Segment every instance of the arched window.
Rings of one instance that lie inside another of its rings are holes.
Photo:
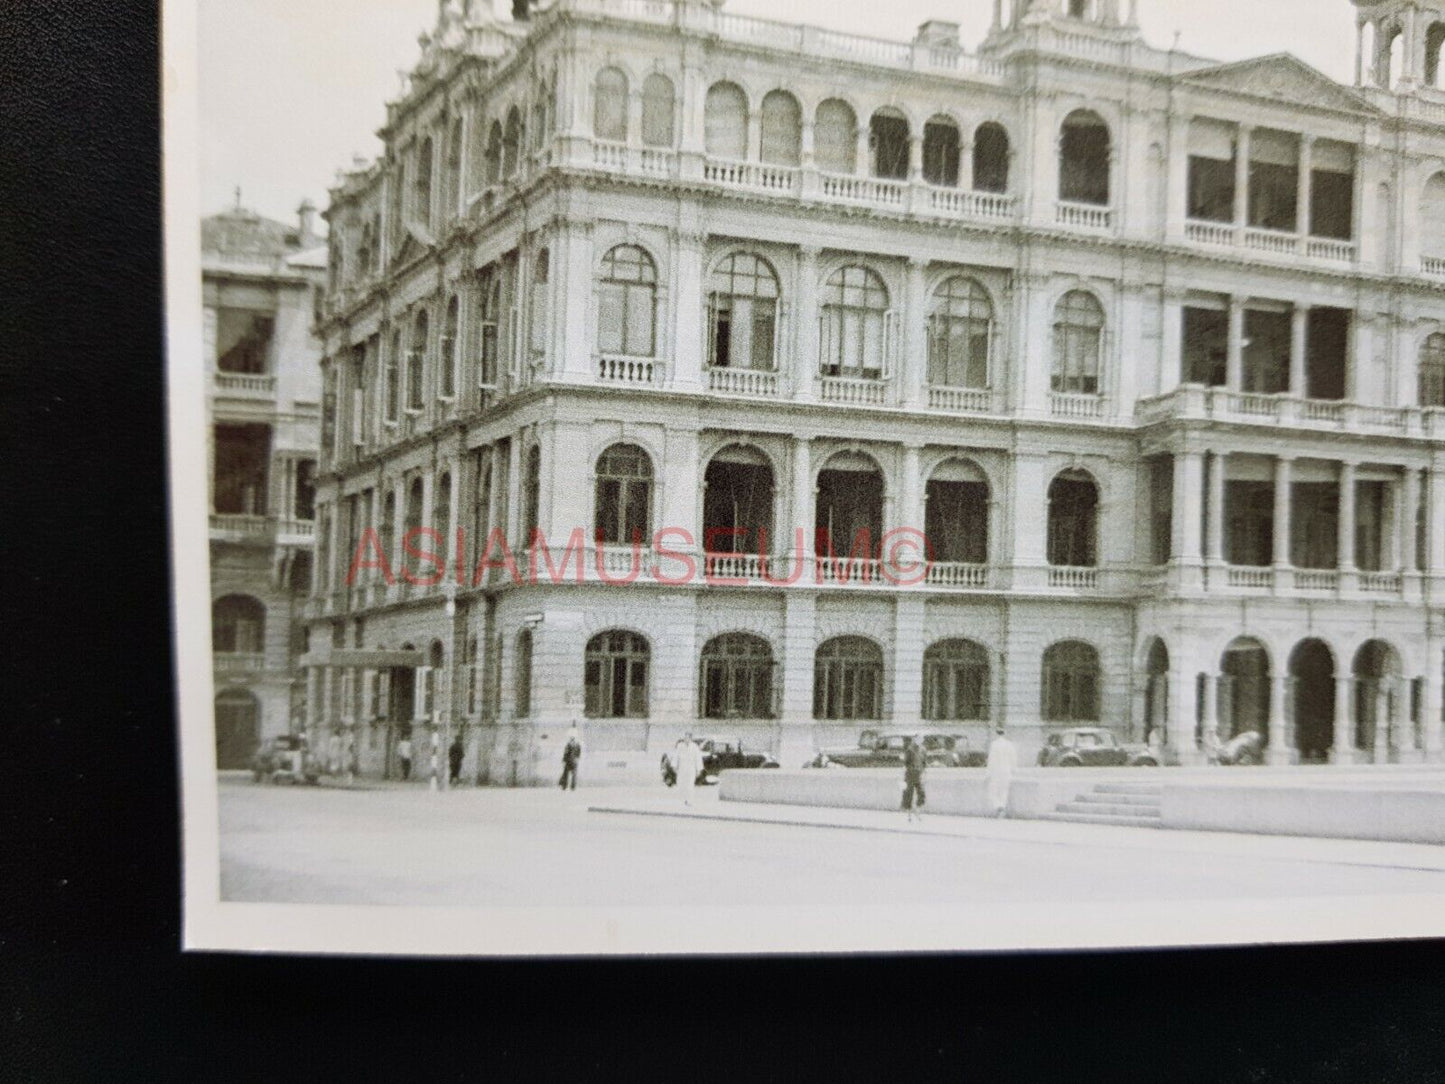
[[[650,648],[643,636],[627,631],[615,630],[597,634],[586,645],[584,682],[585,692],[585,715],[590,718],[640,718],[648,716],[648,692]]]
[[[452,479],[450,472],[441,475],[437,485],[434,500],[434,525],[438,538],[431,547],[442,559],[444,566],[451,549],[452,522],[451,515]]]
[[[598,460],[596,471],[595,496],[595,531],[598,542],[605,544],[646,544],[650,534],[650,516],[653,469],[650,458],[642,448],[631,444],[616,444],[607,449]]]
[[[464,149],[463,144],[463,121],[458,117],[451,122],[447,139],[445,185],[444,198],[445,202],[444,217],[448,218],[456,213],[461,189],[461,175]]]
[[[1098,394],[1100,390],[1099,376],[1104,324],[1104,312],[1097,299],[1087,291],[1075,290],[1064,295],[1056,305],[1053,329],[1053,365],[1051,385],[1053,391],[1089,394]]]
[[[540,525],[541,451],[539,446],[533,445],[528,451],[523,482],[523,517],[522,521],[523,533],[520,542],[523,546],[530,545]]]
[[[730,633],[709,639],[701,652],[699,716],[716,720],[722,718],[765,719],[775,717],[773,704],[774,666],[771,647],[765,639],[749,633]]]
[[[904,180],[908,178],[910,151],[910,129],[906,117],[899,111],[890,107],[886,107],[874,113],[870,121],[869,129],[872,172],[875,177]]]
[[[820,354],[822,375],[874,379],[883,379],[886,367],[888,339],[887,324],[889,297],[882,279],[873,271],[863,266],[853,265],[838,269],[828,278],[821,300],[823,315]]]
[[[1093,479],[1084,471],[1066,471],[1057,476],[1050,485],[1048,492],[1047,550],[1049,563],[1054,566],[1073,567],[1094,567],[1097,563],[1096,539],[1097,531],[1098,489]]]
[[[1059,198],[1064,201],[1107,206],[1110,200],[1110,173],[1111,143],[1109,129],[1099,115],[1087,110],[1076,110],[1063,121],[1059,144]]]
[[[747,158],[748,112],[748,100],[742,88],[731,82],[719,82],[710,87],[705,98],[704,111],[705,151],[711,157],[741,160]]]
[[[1432,176],[1426,184],[1422,196],[1418,221],[1412,226],[1420,232],[1420,251],[1422,256],[1438,259],[1445,259],[1445,172],[1439,172]],[[1382,200],[1383,205],[1390,206],[1388,200]],[[1388,186],[1382,186],[1383,191],[1388,192]],[[1388,218],[1382,215],[1382,222]]]
[[[974,133],[973,152],[973,186],[976,191],[1003,193],[1008,189],[1010,149],[1008,134],[1002,126],[996,123],[989,122],[979,126]]]
[[[513,680],[515,691],[515,714],[517,718],[528,718],[531,712],[532,672],[533,650],[533,635],[531,630],[524,628],[518,632],[516,639]]]
[[[424,484],[420,476],[415,476],[408,486],[405,503],[402,536],[400,540],[400,556],[404,569],[410,573],[413,578],[424,577],[427,570],[421,569],[419,559],[405,552],[408,542],[414,550],[426,546],[425,540],[418,534],[423,525]]]
[[[956,458],[939,465],[927,482],[924,529],[931,559],[941,564],[985,564],[988,560],[990,487],[986,477],[973,463]]]
[[[674,85],[666,75],[654,72],[648,76],[643,85],[642,112],[641,121],[643,145],[651,147],[672,147],[674,140],[675,127],[674,108]]]
[[[775,366],[775,349],[779,299],[778,279],[769,264],[755,255],[739,252],[725,258],[712,273],[709,296],[709,364],[714,367],[739,368],[771,371]]]
[[[502,303],[502,276],[493,264],[482,271],[477,290],[477,344],[479,365],[478,386],[486,391],[498,387],[500,360],[500,339],[499,334]]]
[[[619,68],[609,67],[600,71],[596,78],[594,90],[594,135],[596,139],[620,142],[627,140],[628,82],[626,75]]]
[[[213,652],[220,654],[260,654],[264,652],[265,606],[254,597],[239,595],[227,595],[213,602]]]
[[[832,561],[823,567],[823,575],[842,576],[843,572],[838,566],[847,563],[849,579],[863,575],[851,567],[852,554],[862,558],[876,559],[881,554],[884,483],[882,472],[872,458],[859,453],[839,453],[829,458],[816,477],[814,551],[821,556],[832,555]]]
[[[882,718],[883,658],[881,649],[871,640],[857,636],[843,636],[828,640],[818,648],[815,657],[814,696],[814,718],[839,720]]]
[[[428,312],[424,309],[419,312],[413,325],[411,345],[407,360],[407,410],[412,411],[421,411],[425,405],[424,391],[425,361],[429,332]]]
[[[928,370],[930,383],[939,386],[987,388],[990,380],[989,365],[993,310],[988,294],[975,280],[961,276],[952,276],[941,283],[935,291],[930,305],[928,329]]]
[[[768,459],[751,446],[733,445],[719,451],[709,462],[704,474],[703,527],[702,543],[705,553],[762,555],[773,542],[774,473]]]
[[[413,199],[412,213],[415,220],[430,229],[432,222],[431,208],[432,200],[434,146],[432,138],[428,137],[422,143],[419,149]]]
[[[1042,694],[1042,717],[1049,722],[1085,722],[1098,721],[1100,717],[1099,702],[1100,669],[1097,651],[1091,645],[1077,641],[1065,641],[1050,646],[1043,655]]]
[[[653,357],[655,350],[656,269],[651,258],[643,249],[630,245],[619,245],[610,250],[603,259],[597,297],[598,319],[597,348],[602,354],[632,357]]]
[[[933,644],[925,651],[923,661],[923,717],[930,720],[945,721],[986,720],[989,716],[990,665],[987,650],[977,643],[966,639],[948,639]]]
[[[502,174],[503,152],[503,130],[500,121],[493,121],[489,131],[486,153],[486,180],[489,185],[498,183]]]
[[[512,106],[507,115],[506,125],[503,140],[503,153],[502,172],[505,177],[513,177],[517,171],[521,151],[524,145],[523,125],[520,112],[516,106]]]
[[[956,187],[959,182],[960,136],[957,125],[947,116],[936,116],[925,123],[923,150],[923,177],[926,182],[939,186]]]
[[[761,106],[761,147],[760,158],[763,163],[785,166],[798,166],[801,160],[801,109],[797,100],[792,94],[782,90],[773,90],[764,97]]]
[[[1426,33],[1424,80],[1426,86],[1436,89],[1445,89],[1445,84],[1442,84],[1442,52],[1445,52],[1445,22],[1436,22],[1431,25]]]
[[[840,174],[855,173],[858,137],[856,114],[847,103],[839,99],[827,99],[817,106],[814,125],[814,159],[819,171]]]
[[[1430,407],[1445,407],[1445,333],[1436,332],[1428,336],[1421,347],[1419,357],[1419,405]]]
[[[398,539],[396,535],[397,523],[396,495],[393,489],[388,488],[384,499],[380,541],[388,562],[394,566],[399,563]]]
[[[540,248],[535,257],[532,272],[531,311],[531,349],[534,355],[545,355],[547,348],[547,336],[549,329],[549,310],[550,251],[546,248]]]
[[[440,348],[440,383],[439,394],[441,398],[450,400],[456,396],[456,371],[459,359],[459,298],[454,294],[449,300],[446,311]]]

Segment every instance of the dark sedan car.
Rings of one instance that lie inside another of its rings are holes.
[[[775,768],[779,766],[777,760],[767,753],[759,751],[745,751],[740,742],[710,737],[694,739],[702,753],[702,767],[696,779],[697,784],[715,783],[722,770],[733,768]],[[662,778],[668,787],[676,784],[676,772],[670,752],[663,754],[661,761]]]
[[[252,778],[257,782],[304,782],[315,784],[320,780],[321,766],[311,753],[304,738],[292,735],[284,735],[267,739],[251,757]]]
[[[915,731],[868,731],[863,732],[857,747],[823,750],[805,767],[902,767],[907,738],[919,734]],[[981,751],[969,750],[966,739],[955,734],[924,731],[922,737],[928,765],[942,767],[977,767],[986,764],[986,754]]]
[[[1158,760],[1146,746],[1121,746],[1110,731],[1102,728],[1073,728],[1049,735],[1039,754],[1037,762],[1039,766],[1158,766]]]

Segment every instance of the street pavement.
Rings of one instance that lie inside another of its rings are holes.
[[[690,808],[664,787],[511,790],[473,787],[437,792],[424,785],[270,786],[223,774],[219,786],[222,901],[435,906],[533,906],[968,905],[1182,901],[1445,895],[1445,847],[1250,836],[1046,822],[1019,822],[935,816],[911,825],[902,814],[719,802],[716,788],[699,788]]]

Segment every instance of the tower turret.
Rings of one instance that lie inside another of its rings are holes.
[[[1445,0],[1352,0],[1356,8],[1357,38],[1355,81],[1357,86],[1374,86],[1399,92],[1410,92],[1421,87],[1442,89],[1442,49],[1445,45]]]

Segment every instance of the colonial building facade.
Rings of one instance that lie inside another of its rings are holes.
[[[386,117],[383,158],[347,174],[332,193],[316,575],[310,611],[308,722],[320,738],[347,731],[370,770],[386,770],[399,736],[462,735],[476,779],[507,784],[550,780],[566,727],[579,723],[593,780],[655,767],[656,751],[685,730],[735,736],[800,765],[814,748],[880,723],[952,728],[978,742],[1000,722],[1030,751],[1057,727],[1099,723],[1187,764],[1245,728],[1264,733],[1274,764],[1440,759],[1445,600],[1445,93],[1438,89],[1445,2],[1359,3],[1359,85],[1343,87],[1286,54],[1229,65],[1148,46],[1119,0],[996,1],[992,29],[974,52],[941,20],[901,43],[734,15],[706,0],[561,0],[503,22],[452,0]]]
[[[242,768],[263,738],[293,731],[302,720],[304,685],[295,666],[304,644],[303,606],[310,591],[320,402],[319,343],[312,333],[313,314],[325,283],[325,241],[314,234],[314,207],[303,203],[297,225],[275,222],[238,207],[202,221],[202,258],[209,467],[211,487],[210,540],[217,761],[220,768]]]

